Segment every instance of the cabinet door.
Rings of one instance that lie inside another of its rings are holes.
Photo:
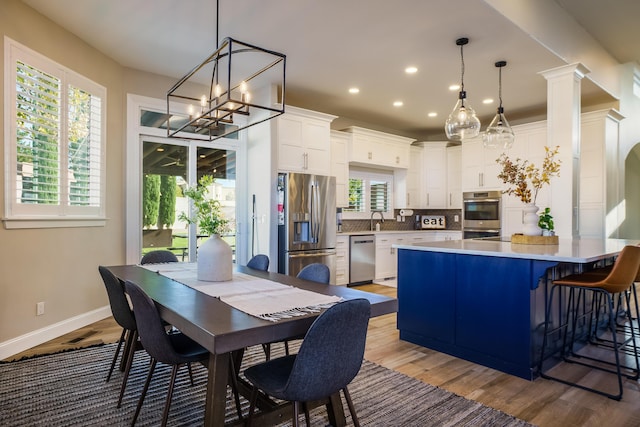
[[[425,147],[424,152],[425,188],[426,199],[424,202],[425,207],[430,209],[443,208],[447,208],[447,172],[446,147],[444,145],[437,147]]]
[[[330,175],[330,127],[329,123],[310,119],[306,119],[303,125],[303,141],[306,157],[305,172],[310,173],[324,175]]]
[[[336,207],[348,207],[348,184],[349,176],[347,155],[348,145],[348,135],[341,135],[341,132],[333,131],[331,133],[331,175],[336,177]]]
[[[279,169],[284,171],[301,172],[305,172],[306,159],[305,150],[303,144],[303,119],[294,115],[287,115],[285,114],[277,118],[278,122],[277,127],[278,151],[278,163]]]
[[[347,285],[349,282],[349,236],[338,236],[336,239],[336,285]]]
[[[410,151],[409,168],[406,173],[406,201],[405,206],[414,209],[423,208],[422,194],[424,193],[424,182],[423,177],[424,167],[423,148],[411,146]]]
[[[396,263],[396,256],[391,245],[392,245],[393,237],[389,233],[384,235],[376,235],[376,247],[375,258],[376,262],[375,269],[375,279],[380,280],[388,278],[395,277]]]
[[[447,209],[462,209],[462,177],[461,158],[462,150],[461,146],[447,147]]]
[[[462,176],[461,174],[463,191],[473,190],[482,188],[481,181],[483,169],[483,147],[481,141],[469,141],[462,144],[461,160]]]

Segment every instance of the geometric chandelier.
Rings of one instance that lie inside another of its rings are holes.
[[[167,136],[175,138],[213,140],[224,137],[254,125],[271,119],[284,113],[286,56],[281,54],[227,37],[218,44],[219,12],[219,2],[216,0],[216,50],[208,57],[178,81],[167,93]]]

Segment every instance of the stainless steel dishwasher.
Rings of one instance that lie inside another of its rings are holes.
[[[350,276],[349,283],[354,284],[371,283],[375,276],[375,239],[374,235],[352,235],[350,238]]]

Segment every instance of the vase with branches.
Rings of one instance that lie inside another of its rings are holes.
[[[545,157],[540,168],[527,160],[517,158],[513,161],[504,152],[496,161],[502,167],[501,172],[497,175],[499,179],[509,186],[502,192],[511,195],[515,195],[525,204],[524,235],[541,235],[541,230],[538,225],[538,221],[536,201],[540,189],[545,185],[549,185],[552,177],[559,176],[560,170],[561,160],[555,158],[559,151],[558,145],[553,149],[545,145]]]
[[[231,247],[219,236],[229,230],[229,220],[224,217],[220,201],[209,197],[209,187],[213,185],[215,181],[212,176],[207,175],[200,178],[197,185],[184,190],[183,194],[192,201],[192,212],[189,216],[183,211],[178,218],[190,224],[197,224],[198,232],[208,235],[209,239],[202,243],[198,249],[197,256],[197,273],[198,280],[211,281],[226,281],[232,279],[233,253]]]

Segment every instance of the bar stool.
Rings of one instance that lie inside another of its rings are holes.
[[[627,307],[631,307],[630,302],[630,292],[640,268],[640,246],[625,246],[616,260],[610,272],[606,275],[591,272],[570,275],[554,281],[546,310],[544,334],[538,370],[541,377],[554,380],[608,397],[615,400],[620,400],[623,394],[622,377],[638,380],[640,371],[637,346],[635,340],[635,328],[629,329],[630,337],[620,337],[616,323],[617,313],[612,302],[617,294],[626,297]],[[613,394],[547,374],[542,369],[549,335],[559,331],[562,335],[562,346],[552,354],[559,352],[565,362],[578,364],[603,371],[616,374],[618,382],[618,394]],[[610,358],[600,358],[588,356],[583,353],[579,354],[576,349],[576,331],[579,319],[588,319],[587,344],[611,343],[606,349],[613,350],[615,362],[611,362]],[[568,292],[566,307],[562,307],[566,310],[564,323],[550,332],[551,312],[555,292],[559,294],[564,287]],[[608,318],[607,327],[611,334],[610,340],[598,335],[600,314],[603,310]],[[621,351],[631,345],[629,352],[634,359],[635,367],[628,367],[621,363]],[[630,310],[625,310],[625,316],[631,325],[633,320]],[[587,294],[591,294],[591,303],[587,302]],[[607,366],[615,366],[615,370],[608,369]],[[594,362],[589,363],[582,360]]]

